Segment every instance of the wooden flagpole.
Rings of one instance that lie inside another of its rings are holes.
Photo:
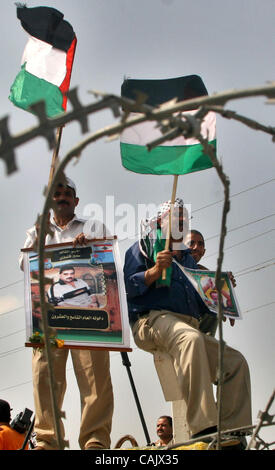
[[[175,201],[177,187],[178,179],[178,175],[174,175],[173,187],[172,191],[171,202],[171,207],[169,213],[168,234],[167,232],[165,246],[165,250],[168,250],[169,248],[171,235],[172,215],[173,210]],[[162,274],[162,280],[165,280],[166,278],[166,269],[163,269]]]
[[[51,182],[52,182],[55,170],[57,158],[58,158],[61,141],[64,124],[57,129],[56,138],[56,145],[53,152],[52,159],[49,176],[48,185],[48,189],[50,186]]]
[[[46,226],[46,220],[42,225],[42,227],[38,238],[39,248],[38,246],[39,260],[39,275],[40,297],[40,302],[42,314],[42,327],[45,337],[45,347],[49,379],[50,395],[54,422],[54,426],[58,447],[61,451],[68,443],[62,439],[61,431],[59,421],[60,417],[63,417],[56,400],[52,358],[49,334],[49,326],[47,316],[47,309],[45,299],[44,269],[45,269],[43,260],[42,263],[40,254],[43,253],[43,248],[45,244],[45,238],[41,232],[45,232]],[[56,142],[52,157],[48,183],[48,190],[50,190],[56,167],[56,164],[59,152],[63,128],[65,126],[61,126],[57,129],[56,136]],[[48,212],[48,219],[49,221],[50,212]]]

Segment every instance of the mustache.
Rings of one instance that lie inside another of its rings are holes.
[[[64,204],[69,205],[68,201],[64,200],[59,200],[61,201],[57,202],[57,206],[58,205]]]

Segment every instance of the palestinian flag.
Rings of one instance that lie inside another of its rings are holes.
[[[9,99],[18,107],[28,110],[29,106],[39,101],[44,100],[46,104],[46,112],[49,118],[66,111],[67,101],[66,93],[69,89],[72,68],[77,40],[75,34],[71,25],[63,19],[64,15],[54,8],[44,7],[27,8],[26,6],[17,6],[17,16],[20,21],[22,26],[30,36],[24,51],[20,71],[11,87]]]
[[[185,138],[181,136],[169,141],[167,141],[149,151],[145,145],[162,136],[161,132],[156,126],[156,122],[152,121],[147,121],[125,129],[122,133],[120,144],[122,163],[125,168],[136,173],[166,175],[180,175],[202,170],[212,167],[211,159],[205,154],[201,145],[196,138]],[[208,95],[206,88],[201,78],[196,75],[192,75],[177,78],[158,80],[146,80],[126,79],[123,83],[121,89],[121,96],[134,100],[137,100],[137,93],[141,92],[147,96],[146,104],[156,107],[170,100],[176,98],[178,102],[188,99]],[[202,135],[216,148],[216,118],[215,113],[209,111],[202,123],[201,130]],[[186,112],[189,114],[195,113],[196,110]],[[131,116],[137,116],[137,113],[131,113]]]

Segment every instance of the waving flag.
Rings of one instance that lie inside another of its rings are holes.
[[[49,118],[66,111],[67,101],[66,93],[69,89],[71,75],[77,39],[72,27],[68,22],[63,19],[64,15],[56,9],[47,7],[40,7],[28,8],[25,6],[17,6],[17,16],[20,21],[22,26],[30,36],[23,53],[21,69],[14,82],[11,87],[11,92],[9,99],[18,107],[28,110],[29,106],[39,101],[44,100],[46,104],[46,112]]]
[[[147,121],[126,129],[122,132],[120,144],[122,163],[125,168],[136,173],[166,175],[180,175],[202,170],[212,167],[211,159],[205,154],[199,141],[194,138],[187,138],[180,136],[172,140],[165,142],[149,151],[145,145],[162,136],[161,132],[156,126],[156,122],[152,121]],[[177,78],[158,80],[146,80],[126,79],[123,83],[121,89],[121,96],[135,100],[137,99],[137,92],[141,92],[148,96],[146,104],[153,106],[158,106],[176,97],[178,102],[196,97],[203,96],[208,94],[202,79],[196,75],[192,75]],[[202,123],[201,130],[202,135],[216,148],[216,118],[215,113],[209,111]],[[138,115],[138,114],[132,112],[131,116]],[[194,113],[197,111],[188,111],[188,113]]]

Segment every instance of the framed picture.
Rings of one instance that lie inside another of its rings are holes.
[[[184,273],[193,285],[210,311],[217,314],[218,312],[218,292],[215,285],[215,280],[216,272],[214,271],[190,269],[188,268],[182,268]],[[221,291],[222,297],[222,310],[224,316],[235,319],[242,319],[238,302],[234,290],[233,286],[227,272],[222,272],[222,281],[223,283]]]
[[[129,350],[130,334],[125,291],[117,239],[92,240],[88,245],[75,247],[70,243],[64,243],[56,245],[49,245],[45,247],[44,273],[45,281],[45,298],[47,302],[47,313],[48,325],[52,330],[54,339],[62,343],[63,347],[72,348],[103,348],[111,350]],[[41,327],[40,290],[38,280],[39,266],[38,255],[31,249],[22,249],[23,257],[25,280],[26,346],[34,346],[36,337],[40,341],[43,334]]]

